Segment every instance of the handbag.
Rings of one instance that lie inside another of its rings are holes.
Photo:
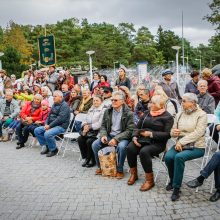
[[[115,147],[110,147],[108,146],[98,151],[98,155],[100,163],[100,166],[102,171],[102,175],[104,176],[115,177],[117,172],[117,168],[116,152]]]
[[[88,137],[92,137],[96,138],[99,132],[99,130],[89,130],[86,134],[85,136]]]

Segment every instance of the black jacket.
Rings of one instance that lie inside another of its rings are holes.
[[[162,114],[158,116],[155,117],[151,116],[150,112],[151,111],[147,110],[142,117],[141,117],[133,134],[134,137],[139,137],[140,128],[142,130],[151,131],[153,134],[152,143],[156,143],[161,144],[165,146],[167,142],[170,137],[170,132],[174,122],[173,117],[166,111]]]
[[[58,104],[53,104],[53,105],[46,121],[46,124],[50,126],[50,128],[52,128],[58,126],[63,127],[61,128],[67,129],[68,126],[70,122],[70,109],[67,103],[63,100],[62,101],[62,102]]]

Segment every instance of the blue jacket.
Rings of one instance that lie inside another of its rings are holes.
[[[197,95],[199,94],[199,92],[197,88],[197,84],[192,80],[191,81],[187,83],[185,89],[185,93],[193,93]]]
[[[70,109],[67,103],[63,100],[62,101],[62,102],[58,104],[53,104],[53,105],[46,121],[46,124],[50,126],[50,128],[52,128],[58,126],[63,127],[61,128],[67,129],[70,122]]]

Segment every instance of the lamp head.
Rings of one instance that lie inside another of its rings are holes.
[[[86,54],[91,55],[95,53],[95,51],[86,51]]]

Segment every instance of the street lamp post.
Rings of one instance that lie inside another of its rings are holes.
[[[114,64],[114,76],[116,76],[116,71],[115,64],[119,62],[117,61],[115,61]]]
[[[199,61],[200,67],[200,75],[201,73],[201,55],[200,58],[194,59],[197,61]]]
[[[186,71],[187,73],[188,69],[188,59],[189,57],[188,56],[184,56],[184,60],[185,58],[187,60]],[[183,58],[182,55],[181,58]]]
[[[178,59],[179,53],[179,49],[182,47],[178,46],[172,46],[172,49],[176,50],[176,68],[177,82],[178,86],[179,84],[179,63]]]
[[[2,63],[1,59],[0,59],[0,70],[2,70]],[[0,52],[0,57],[1,58],[1,56],[5,55],[4,54],[3,52]]]
[[[85,53],[89,55],[90,72],[90,77],[92,83],[93,78],[92,67],[92,59],[91,55],[95,53],[95,51],[88,51]]]
[[[210,68],[212,68],[212,63],[216,61],[216,59],[215,61],[214,59],[210,61]]]

